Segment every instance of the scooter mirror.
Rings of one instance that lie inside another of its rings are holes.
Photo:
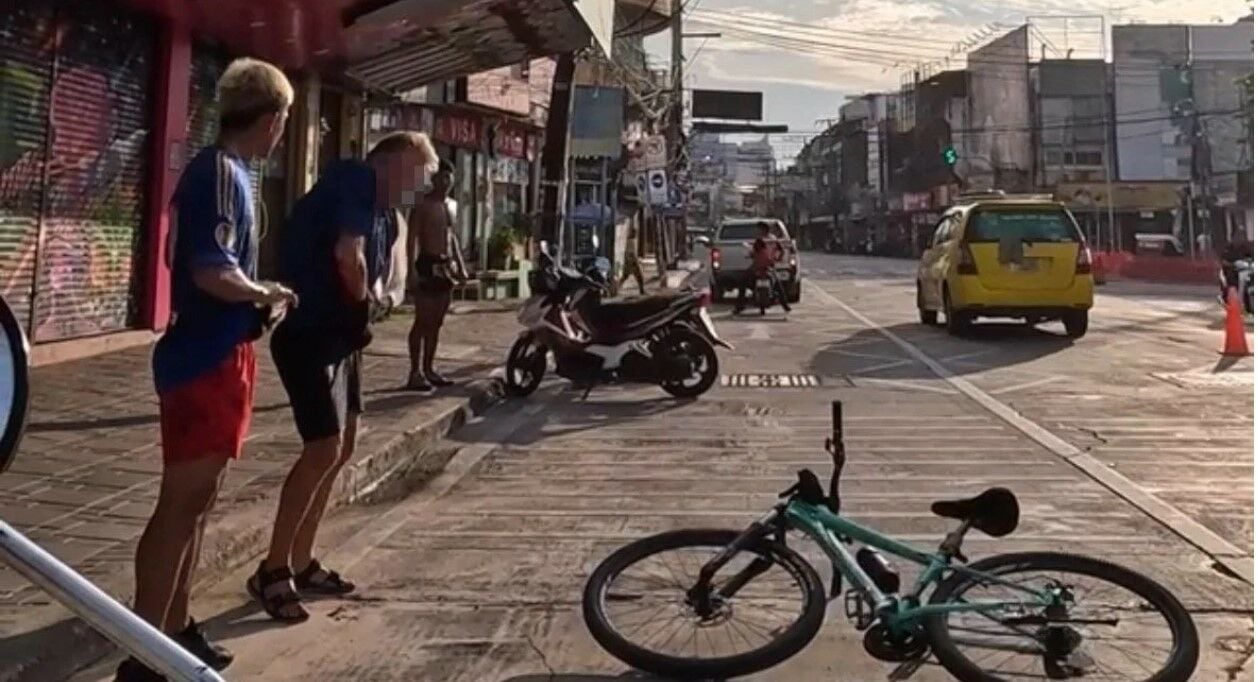
[[[0,472],[6,470],[12,462],[18,448],[26,421],[29,398],[29,346],[21,326],[8,304],[0,296]]]
[[[600,246],[600,238],[596,235],[591,235],[591,243],[593,250],[597,252]]]

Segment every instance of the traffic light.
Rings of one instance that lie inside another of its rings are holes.
[[[950,146],[946,146],[942,152],[942,160],[949,166],[955,166],[959,158],[958,154],[954,147]]]

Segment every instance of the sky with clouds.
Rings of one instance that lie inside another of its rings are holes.
[[[915,63],[933,63],[936,70],[962,66],[967,44],[975,46],[985,37],[998,35],[1031,19],[1033,34],[1059,53],[1071,48],[1077,57],[1096,56],[1103,45],[1101,16],[1108,23],[1230,23],[1251,12],[1250,0],[998,0],[776,0],[772,3],[749,0],[688,0],[685,32],[720,31],[721,39],[686,39],[687,87],[763,91],[765,122],[788,124],[791,130],[805,133],[825,127],[819,120],[834,117],[846,96],[896,88]],[[659,65],[667,65],[670,47],[667,31],[647,39],[647,50]],[[789,156],[802,144],[803,134],[778,139],[779,156]],[[1060,18],[1066,15],[1095,17],[1068,21]]]

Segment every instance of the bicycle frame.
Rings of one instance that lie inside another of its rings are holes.
[[[780,512],[790,527],[806,534],[827,554],[835,570],[855,586],[883,623],[894,632],[901,632],[924,617],[955,612],[986,612],[997,611],[1012,605],[1032,603],[1038,607],[1050,606],[1055,600],[1053,594],[1034,590],[987,573],[952,563],[950,556],[941,550],[931,553],[924,552],[833,513],[824,506],[793,499]],[[902,558],[924,567],[911,590],[902,594],[886,594],[861,567],[846,546],[847,541],[854,541]],[[985,582],[1010,587],[1034,598],[1019,602],[999,601],[936,604],[922,604],[922,597],[928,587],[938,583],[950,570]]]

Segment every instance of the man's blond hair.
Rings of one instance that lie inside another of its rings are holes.
[[[422,132],[408,131],[395,131],[383,137],[375,144],[367,155],[368,160],[383,155],[410,150],[418,150],[423,166],[429,173],[436,172],[439,162],[439,157],[428,135]]]
[[[262,116],[285,112],[294,102],[294,91],[285,74],[274,65],[257,59],[242,57],[234,60],[229,64],[217,83],[217,95],[222,129],[240,129],[250,127]]]

